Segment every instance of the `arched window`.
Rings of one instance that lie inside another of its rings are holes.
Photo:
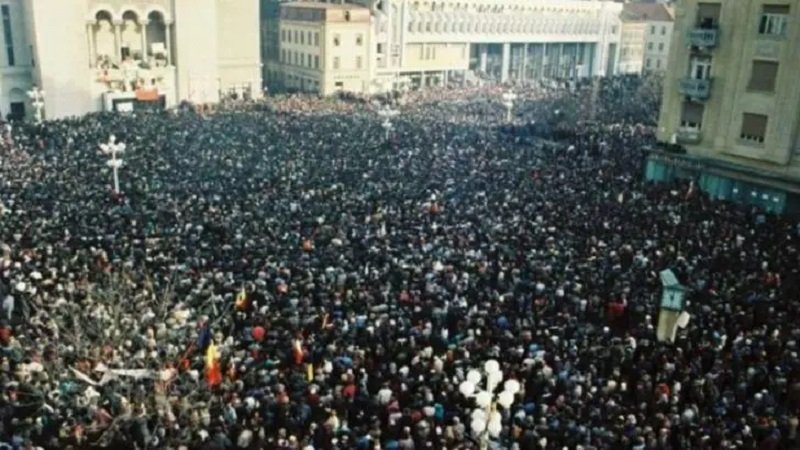
[[[171,44],[168,36],[170,32],[170,28],[165,19],[164,15],[158,11],[153,11],[148,14],[147,37],[147,46],[146,53],[154,60],[156,65],[165,65],[171,62]]]
[[[93,27],[94,54],[97,59],[96,63],[102,66],[118,59],[116,48],[115,34],[112,15],[109,11],[98,11],[95,16],[95,23]]]

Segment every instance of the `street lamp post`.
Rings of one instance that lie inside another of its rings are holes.
[[[502,417],[498,407],[508,410],[514,402],[516,394],[520,391],[521,387],[517,380],[511,379],[505,381],[502,392],[496,393],[497,388],[503,380],[503,374],[497,360],[489,360],[484,363],[483,372],[473,369],[467,373],[466,378],[459,386],[460,393],[468,398],[474,398],[477,407],[472,411],[470,427],[482,450],[488,449],[491,439],[497,439],[502,431]],[[481,381],[485,381],[485,390],[480,389]]]
[[[506,108],[507,112],[506,119],[507,122],[511,122],[512,118],[512,113],[514,102],[518,97],[513,91],[510,90],[502,94],[503,103]]]
[[[387,106],[382,109],[378,111],[378,115],[384,119],[382,125],[380,125],[384,128],[385,134],[385,139],[388,141],[390,137],[390,134],[393,128],[392,118],[396,117],[399,113],[398,111]]]
[[[45,92],[36,86],[33,86],[27,93],[35,112],[35,119],[36,123],[41,123],[43,119],[43,110],[45,105],[44,100]]]
[[[124,143],[116,141],[116,137],[112,134],[109,138],[109,142],[104,144],[100,144],[100,148],[103,153],[110,156],[110,158],[106,163],[112,170],[113,175],[114,193],[119,195],[120,191],[119,186],[118,169],[123,165],[123,160],[118,158],[117,155],[125,152],[126,146]]]

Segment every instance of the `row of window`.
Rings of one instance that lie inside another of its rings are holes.
[[[751,113],[743,113],[740,132],[739,136],[742,141],[759,144],[763,144],[765,140],[769,120],[767,115]],[[701,103],[688,102],[684,102],[681,119],[681,127],[685,129],[697,131],[701,130],[704,111],[704,107]]]
[[[320,59],[318,55],[313,55],[292,51],[287,51],[286,49],[282,49],[281,53],[280,62],[284,64],[292,65],[316,69],[320,69]]]
[[[758,33],[763,36],[781,37],[786,35],[789,21],[790,5],[763,5],[758,26]],[[712,29],[718,27],[719,20],[721,9],[721,3],[698,3],[697,26],[701,28]]]
[[[645,64],[647,69],[652,69],[653,64],[651,58],[647,58],[646,60],[646,64]],[[655,69],[661,69],[662,64],[661,63],[661,59],[656,59],[655,62]]]
[[[511,13],[526,12],[551,12],[577,14],[585,13],[586,10],[572,8],[554,7],[529,6],[515,5],[493,5],[478,3],[454,3],[439,2],[441,3],[431,2],[429,6],[427,2],[414,1],[413,10],[447,11],[445,10],[456,11],[468,11],[500,13],[507,12]],[[382,2],[379,2],[378,9],[382,9]]]
[[[341,66],[341,62],[340,57],[334,57],[332,63],[334,71],[335,70],[339,70]],[[363,68],[363,60],[361,56],[356,56],[355,59],[355,68],[359,70]]]
[[[659,43],[658,46],[658,50],[659,52],[663,52],[665,48],[665,47],[664,43]],[[649,42],[647,46],[647,48],[649,51],[653,51],[654,49],[654,44],[653,42]]]
[[[338,33],[333,35],[333,45],[337,47],[341,45],[342,41],[341,37]],[[360,33],[356,35],[355,44],[357,46],[362,46],[364,38],[363,36],[364,35]]]
[[[319,56],[284,50],[282,50],[280,62],[284,64],[316,69],[320,69],[320,60]],[[332,58],[332,70],[338,70],[341,68],[341,58],[337,56]],[[363,68],[363,60],[362,56],[355,56],[355,68],[359,70]]]
[[[655,35],[656,33],[657,28],[655,25],[651,25],[650,32],[651,35]],[[665,26],[661,26],[660,28],[662,37],[663,36],[666,35],[667,29],[667,27]]]
[[[545,21],[539,22],[508,22],[502,23],[482,21],[463,22],[441,21],[409,21],[408,26],[408,32],[445,33],[449,32],[466,33],[508,33],[539,32],[569,34],[593,33],[597,28],[596,24],[588,21],[562,23]],[[611,34],[615,34],[613,28]]]
[[[281,42],[294,43],[304,45],[310,45],[319,46],[319,32],[315,32],[299,30],[293,30],[281,29]]]

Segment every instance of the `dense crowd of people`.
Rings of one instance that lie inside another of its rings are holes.
[[[640,79],[609,79],[577,86],[530,86],[519,90],[513,125],[504,123],[505,111],[495,87],[415,93],[402,101],[388,142],[371,101],[333,101],[294,96],[205,115],[182,111],[93,116],[6,128],[0,148],[0,448],[373,450],[477,449],[483,440],[470,429],[475,400],[460,394],[467,371],[497,359],[505,378],[518,380],[522,387],[509,408],[499,407],[503,432],[489,444],[497,449],[797,449],[800,396],[797,319],[800,315],[800,227],[793,221],[709,199],[686,185],[651,185],[642,180],[643,146],[653,144],[654,104],[642,100]],[[659,271],[670,268],[690,290],[687,307],[692,319],[673,344],[655,339],[661,291]],[[110,191],[110,172],[97,146],[113,135],[127,144],[119,194]]]

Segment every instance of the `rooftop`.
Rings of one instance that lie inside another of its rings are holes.
[[[622,16],[623,20],[636,21],[673,21],[674,19],[666,6],[662,4],[652,3],[628,3],[624,5]]]

